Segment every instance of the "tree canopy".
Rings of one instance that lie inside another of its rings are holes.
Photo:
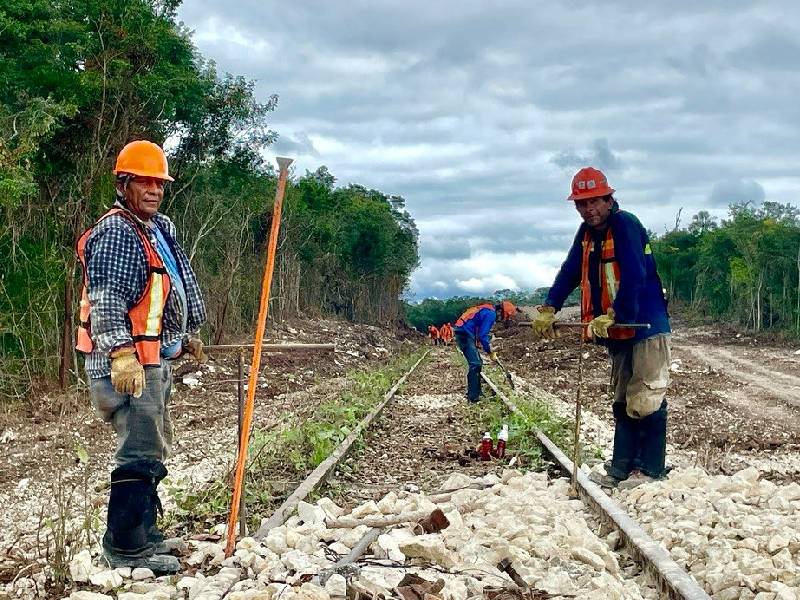
[[[216,341],[248,330],[253,319],[276,180],[274,169],[263,161],[263,150],[277,138],[267,119],[278,103],[276,94],[259,101],[251,80],[218,72],[215,64],[196,51],[189,32],[174,19],[179,0],[6,0],[0,8],[0,334],[0,394],[22,395],[34,380],[59,374],[62,384],[80,373],[80,365],[71,351],[74,314],[80,276],[72,249],[77,238],[114,200],[112,166],[117,153],[129,140],[148,139],[166,146],[174,183],[167,188],[162,211],[174,220],[209,304],[209,323],[203,334]],[[333,312],[361,321],[384,322],[400,315],[399,298],[417,261],[417,230],[401,199],[356,185],[336,188],[334,176],[323,167],[288,183],[272,313],[278,318],[306,312]]]

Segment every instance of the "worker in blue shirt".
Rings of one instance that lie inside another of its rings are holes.
[[[517,308],[508,300],[495,305],[487,303],[468,308],[458,319],[453,330],[456,341],[468,363],[467,384],[467,400],[473,404],[479,401],[481,393],[481,375],[482,361],[475,342],[479,342],[492,361],[497,359],[496,353],[492,351],[489,333],[498,318],[503,321],[512,319],[517,312]]]
[[[607,347],[611,363],[611,383],[614,393],[612,409],[615,420],[613,458],[605,464],[606,477],[594,477],[602,485],[628,488],[665,475],[667,404],[665,397],[669,380],[670,349],[669,344],[670,324],[662,288],[646,230],[634,215],[620,209],[604,174],[596,169],[586,166],[572,180],[572,193],[569,197],[583,220],[568,255],[533,322],[534,333],[541,337],[555,338],[554,324],[556,316],[569,294],[579,286],[581,291],[581,321],[586,324],[584,335]],[[640,329],[615,327],[615,323],[648,323],[649,327]]]

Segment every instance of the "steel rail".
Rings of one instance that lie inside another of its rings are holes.
[[[261,526],[254,535],[254,539],[264,539],[270,530],[283,524],[296,509],[300,501],[304,500],[318,485],[322,483],[345,456],[362,433],[381,412],[386,405],[394,396],[399,388],[429,354],[431,350],[427,350],[413,365],[392,387],[384,396],[381,402],[372,409],[328,457],[313,470],[308,476],[267,520],[263,522]]]
[[[582,470],[577,469],[577,490],[581,498],[594,509],[620,533],[622,540],[633,556],[653,578],[658,586],[660,593],[670,600],[710,600],[710,597],[690,575],[672,559],[668,552],[648,535],[627,513],[598,486],[590,480]],[[560,467],[568,474],[573,473],[573,462],[543,433],[537,429],[536,436],[545,449],[557,462]],[[484,373],[480,373],[483,379],[507,407],[514,413],[520,413],[519,408]]]

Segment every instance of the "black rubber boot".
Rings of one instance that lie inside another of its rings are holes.
[[[156,507],[153,500],[156,478],[159,482],[166,474],[166,469],[160,461],[152,460],[142,460],[126,464],[115,469],[111,475],[111,489],[108,508],[107,529],[103,538],[103,547],[106,560],[112,568],[123,567],[144,567],[160,573],[173,573],[178,571],[180,566],[175,556],[154,556],[156,545],[150,537],[150,530],[155,524]]]

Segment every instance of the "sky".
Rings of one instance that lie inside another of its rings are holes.
[[[357,183],[405,198],[420,231],[420,267],[413,273],[409,296],[414,298],[488,294],[499,289],[525,289],[550,285],[573,239],[580,217],[566,199],[573,174],[587,164],[604,170],[621,206],[637,215],[650,230],[660,234],[675,226],[679,209],[683,225],[702,209],[722,218],[733,201],[798,203],[800,184],[800,5],[796,0],[747,2],[740,0],[648,2],[622,0],[553,2],[526,0],[348,1],[186,0],[178,16],[192,31],[196,47],[221,70],[255,80],[257,97],[280,96],[270,124],[280,137],[266,154],[294,157],[296,176],[325,164],[340,184]]]

